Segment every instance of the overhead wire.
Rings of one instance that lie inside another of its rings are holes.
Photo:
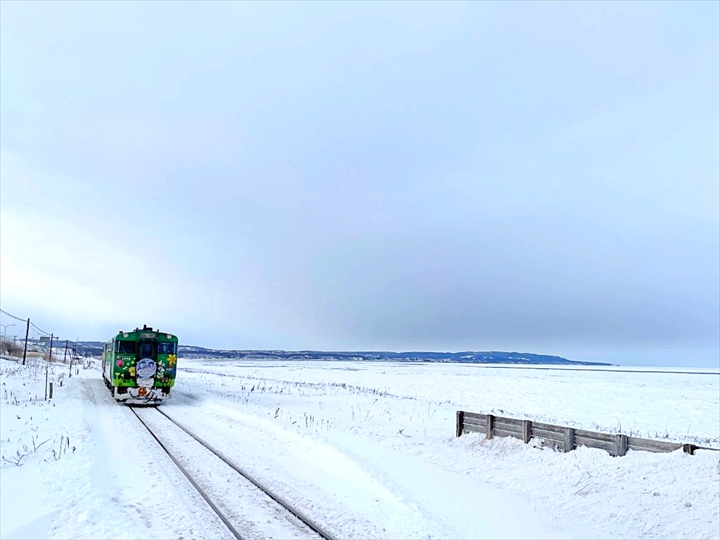
[[[22,322],[26,322],[28,320],[26,319],[22,319],[11,314],[4,310],[0,309],[0,313],[1,313],[9,317]]]
[[[49,332],[47,332],[36,325],[32,321],[29,324],[29,330],[31,327],[34,331],[32,333],[34,339],[36,336],[35,331],[37,331],[37,337],[48,336],[53,335]],[[28,319],[23,319],[12,314],[4,310],[0,309],[0,313],[15,320],[20,321],[24,323],[28,323]]]
[[[47,332],[41,329],[33,323],[31,321],[29,325],[42,334],[46,336],[48,336],[52,333],[48,332]]]

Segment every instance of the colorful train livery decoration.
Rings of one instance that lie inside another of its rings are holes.
[[[130,404],[159,404],[171,397],[171,390],[175,382],[177,365],[178,337],[144,326],[128,332],[121,331],[104,345],[102,361],[103,378],[107,387],[112,391],[115,400]]]

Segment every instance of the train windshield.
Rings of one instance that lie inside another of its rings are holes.
[[[136,354],[136,342],[132,341],[117,341],[116,348],[116,352],[123,354]]]
[[[176,349],[176,344],[173,342],[158,342],[158,354],[176,354],[177,350]]]
[[[140,358],[155,358],[154,344],[153,342],[140,342]]]

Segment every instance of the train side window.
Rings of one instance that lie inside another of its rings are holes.
[[[124,354],[136,354],[136,342],[132,341],[117,341],[117,352]]]
[[[176,354],[176,344],[173,342],[158,342],[158,354]]]

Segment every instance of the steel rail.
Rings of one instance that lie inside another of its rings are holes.
[[[193,486],[208,504],[230,531],[237,540],[246,540],[233,526],[218,507],[213,503],[209,497],[197,483],[183,466],[173,455],[167,447],[156,435],[148,425],[132,407],[128,407],[148,431]]]
[[[275,494],[264,484],[235,464],[218,450],[161,410],[155,409],[161,414],[210,451],[220,459],[263,492],[270,498],[280,505],[318,535],[325,540],[336,540],[333,536],[320,525],[315,522],[310,518],[287,502],[279,496]]]

